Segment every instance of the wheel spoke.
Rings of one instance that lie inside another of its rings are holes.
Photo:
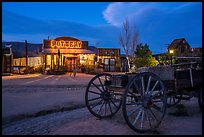
[[[100,77],[98,77],[100,83],[104,91],[105,91],[104,86],[101,81]]]
[[[99,114],[104,104],[103,102],[98,112],[97,113]],[[103,101],[105,102],[104,99]]]
[[[108,103],[111,113],[112,114],[113,114],[112,107],[111,109],[110,101],[108,99]]]
[[[143,128],[144,116],[144,110],[142,110],[142,117],[140,127],[141,130]]]
[[[145,112],[148,122],[149,120],[149,124],[151,128],[152,127],[150,118],[149,118],[148,114],[148,110],[146,108],[146,114]]]
[[[105,101],[105,117],[106,115],[106,111],[107,105],[107,101]]]
[[[92,109],[98,105],[104,100],[102,98],[98,103],[91,107],[91,109]]]
[[[148,83],[146,90],[147,95],[149,91],[149,88],[151,80],[151,78],[153,77],[149,76]]]
[[[149,109],[148,109],[156,120],[157,121],[158,121],[155,115],[152,111],[150,107]]]
[[[99,91],[103,92],[96,84],[92,82],[92,83]]]
[[[141,111],[143,110],[140,110],[137,115],[133,123],[131,124],[134,125],[137,123],[137,122],[141,114]]]
[[[101,98],[103,97],[96,97],[98,98],[94,98],[87,101],[93,101]]]
[[[89,90],[88,92],[100,95],[102,94],[97,92],[91,91]]]
[[[149,95],[151,95],[157,85],[159,81],[157,80],[154,85],[152,89],[151,90]]]
[[[142,106],[138,106],[138,107],[127,114],[129,116],[130,116],[136,112],[137,110],[142,108]]]
[[[139,88],[137,84],[135,84],[135,80],[133,83],[137,90],[141,93],[142,93],[141,89]]]
[[[120,108],[111,100],[113,99],[110,99],[113,105],[117,108]]]
[[[160,112],[162,112],[162,109],[155,104],[154,103],[152,107],[156,110]]]

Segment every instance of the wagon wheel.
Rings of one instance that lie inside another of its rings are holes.
[[[198,103],[201,110],[202,112],[202,88],[201,88],[198,93]]]
[[[181,101],[182,94],[175,93],[177,92],[175,91],[168,91],[167,96],[167,107],[171,107],[176,105],[177,104]]]
[[[122,105],[123,115],[129,127],[138,132],[146,132],[154,129],[158,127],[162,120],[165,114],[167,105],[166,100],[167,102],[166,93],[166,89],[163,83],[160,78],[156,75],[152,73],[148,72],[144,72],[134,76],[127,86],[124,94],[123,97]]]
[[[109,90],[108,85],[110,85],[110,79],[112,76],[113,75],[103,73],[105,74],[99,74],[92,78],[88,85],[87,89],[86,90],[85,97],[86,105],[89,111],[95,116],[99,118],[104,118],[113,116],[114,114],[118,112],[122,103],[122,95],[118,93],[115,92],[117,91]]]

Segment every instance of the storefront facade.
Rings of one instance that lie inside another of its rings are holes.
[[[76,38],[72,37],[68,37],[64,36],[65,37],[58,37],[54,39],[50,40],[45,40],[43,41],[44,57],[45,69],[48,70],[59,70],[63,68],[67,71],[73,71],[73,69],[77,69],[78,68],[82,65],[94,65],[94,57],[96,56],[95,53],[89,50],[88,49],[88,41],[82,41]]]
[[[105,72],[111,72],[120,71],[121,64],[120,63],[120,49],[112,48],[113,49],[109,48],[98,48],[98,53],[97,60],[100,66],[103,66]]]

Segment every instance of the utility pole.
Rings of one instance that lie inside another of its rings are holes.
[[[28,49],[27,40],[25,40],[26,50],[26,75],[28,72]]]

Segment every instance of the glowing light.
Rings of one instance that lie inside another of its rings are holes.
[[[169,51],[171,55],[172,54],[175,52],[172,50]]]
[[[50,44],[51,48],[59,48],[57,49],[62,48],[66,48],[66,49],[70,48],[68,49],[73,48],[73,49],[76,48],[82,48],[82,42],[80,41],[66,41],[62,40],[58,41],[54,40],[51,40]]]

